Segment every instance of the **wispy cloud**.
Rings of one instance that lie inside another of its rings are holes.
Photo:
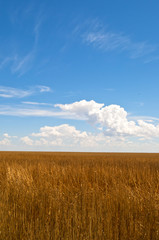
[[[39,38],[40,27],[42,23],[42,17],[39,17],[38,15],[38,17],[33,28],[34,36],[34,40],[32,48],[27,54],[21,57],[20,56],[19,54],[15,55],[17,56],[9,59],[13,62],[12,67],[12,72],[18,74],[18,76],[22,76],[23,75],[27,72],[32,68],[34,59],[35,59],[37,48],[37,46]]]
[[[158,61],[159,60],[159,56],[151,56],[144,61],[145,64],[150,63],[154,61]]]
[[[113,88],[106,88],[103,90],[110,92],[112,92],[116,90]]]
[[[33,46],[33,47],[27,54],[23,55],[21,53],[17,52],[14,54],[8,55],[3,57],[3,59],[1,56],[0,65],[0,69],[2,69],[8,66],[13,74],[17,74],[19,77],[23,75],[31,69],[33,65],[33,62],[35,58],[36,50],[35,46]]]
[[[2,106],[1,104],[0,109],[0,115],[12,116],[25,117],[29,116],[30,117],[57,117],[67,119],[79,119],[79,117],[75,116],[77,115],[73,113],[69,113],[64,111],[57,111],[55,108],[47,109],[36,108],[32,107],[16,106],[13,107],[8,105]]]
[[[158,122],[159,120],[159,118],[155,117],[147,116],[133,116],[129,114],[128,117],[128,119],[137,121],[138,119],[148,122],[154,122],[154,121]]]
[[[27,72],[31,67],[34,57],[34,50],[31,50],[28,54],[22,57],[18,57],[14,58],[14,61],[12,67],[12,72],[14,73],[18,73],[18,76],[21,76]]]
[[[9,63],[15,59],[12,57],[5,57],[0,63],[0,69],[1,69],[7,65]]]
[[[146,41],[136,41],[132,39],[129,35],[119,32],[111,31],[104,27],[103,23],[102,25],[96,18],[96,20],[90,21],[87,22],[85,27],[84,28],[79,30],[79,26],[78,29],[78,34],[82,35],[83,43],[84,43],[90,46],[92,46],[99,49],[103,51],[118,51],[119,53],[123,52],[127,52],[128,53],[130,58],[137,58],[145,56],[148,56],[156,51],[157,47],[157,46],[150,44]]]
[[[88,44],[88,45],[92,45],[97,48],[106,51],[112,51],[117,50],[120,52],[124,52],[122,51],[128,52],[131,58],[138,58],[149,54],[155,51],[156,49],[157,48],[145,42],[140,42],[136,43],[132,41],[129,37],[124,35],[120,33],[103,32],[98,31],[100,32],[91,32],[84,35],[84,42]]]
[[[21,103],[29,105],[44,106],[54,106],[54,105],[49,103],[35,102],[25,101]]]
[[[40,92],[50,92],[51,90],[51,88],[47,86],[40,85],[36,87],[39,88]]]
[[[38,43],[40,32],[40,28],[44,18],[44,15],[42,15],[41,11],[37,17],[34,27],[34,32],[35,38],[34,47],[36,48],[37,43]]]
[[[32,44],[28,50],[28,51],[24,53],[24,49],[17,49],[15,50],[12,46],[11,49],[11,54],[9,55],[8,53],[3,55],[0,60],[0,69],[4,68],[5,66],[9,67],[12,73],[17,75],[20,77],[26,73],[33,67],[36,56],[38,44],[40,33],[40,28],[42,24],[44,17],[44,16],[41,9],[39,9],[33,18],[33,22],[34,22],[31,27],[29,32],[29,36],[32,40]],[[13,9],[13,10],[10,17],[12,25],[20,28],[22,27],[22,24],[26,18],[30,17],[30,11],[32,11],[32,6],[30,5],[25,7],[25,11],[20,7],[16,8],[18,9]],[[31,9],[27,11],[26,9]]]
[[[2,69],[8,66],[13,74],[17,74],[19,77],[23,75],[29,70],[32,68],[33,61],[35,57],[35,50],[33,47],[33,49],[29,51],[26,55],[22,56],[19,53],[13,54],[9,56],[5,56],[0,62],[0,69]]]
[[[0,86],[0,97],[9,98],[17,97],[18,98],[22,98],[28,96],[32,94],[32,91],[30,90],[24,90],[13,88]]]
[[[0,97],[7,98],[23,98],[34,94],[39,92],[41,93],[46,92],[50,92],[51,90],[51,88],[47,86],[39,86],[25,90],[14,88],[4,86],[0,86]]]

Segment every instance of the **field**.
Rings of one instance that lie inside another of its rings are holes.
[[[109,240],[159,240],[159,154],[94,153],[51,153],[19,152],[0,152],[0,240],[50,240],[54,239],[83,240],[98,240],[102,239]]]

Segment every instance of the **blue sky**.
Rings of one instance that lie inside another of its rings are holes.
[[[39,0],[25,1],[16,0],[12,1],[0,1],[0,150],[33,150],[56,151],[120,151],[143,152],[159,152],[159,113],[158,109],[159,97],[158,91],[159,87],[159,38],[158,27],[159,17],[158,13],[159,1],[148,1],[142,0],[138,1],[114,0],[108,1],[102,0],[70,1],[52,1],[48,0],[44,1]]]

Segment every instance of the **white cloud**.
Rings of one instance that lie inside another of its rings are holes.
[[[122,136],[106,136],[102,131],[94,133],[89,132],[81,131],[77,129],[73,126],[67,124],[63,124],[58,126],[45,126],[40,128],[39,131],[28,136],[23,136],[25,137],[15,139],[13,145],[10,135],[6,133],[3,135],[4,137],[0,142],[1,149],[16,150],[27,150],[54,151],[107,151],[111,152],[116,151],[122,152],[120,151],[153,152],[158,152],[159,147],[159,143],[150,140],[146,141],[141,138],[139,142],[132,138],[128,139]]]
[[[24,103],[22,104],[32,105],[36,105],[49,106],[55,106],[52,104],[48,103],[34,102],[29,101],[25,101],[21,103]]]
[[[81,33],[83,40],[84,43],[99,49],[106,51],[112,51],[116,50],[119,52],[128,52],[131,58],[137,58],[145,56],[148,56],[156,51],[156,46],[147,43],[146,41],[138,42],[133,41],[129,36],[119,32],[113,32],[106,29],[105,28],[103,24],[101,24],[97,19],[94,21],[88,21],[84,28],[84,30],[81,29]],[[77,32],[80,33],[80,31]],[[153,57],[150,58],[153,59]]]
[[[0,69],[5,68],[3,67],[9,66],[11,68],[11,72],[15,74],[18,74],[19,77],[23,75],[31,69],[32,67],[35,56],[35,50],[34,48],[25,55],[21,56],[21,55],[17,53],[17,54],[4,57],[4,58],[0,63]]]
[[[30,90],[25,90],[14,88],[2,86],[0,86],[0,97],[9,98],[17,97],[18,98],[22,98],[28,96],[32,94],[32,91]]]
[[[33,145],[33,140],[27,136],[23,137],[22,136],[21,140],[24,144],[31,145],[29,146]]]
[[[28,138],[27,136],[21,139],[26,146],[34,147],[34,148],[38,147],[40,149],[50,149],[54,150],[71,151],[95,151],[99,150],[99,151],[105,148],[110,144],[113,142],[116,143],[122,142],[125,140],[121,137],[114,137],[110,138],[109,136],[106,136],[102,133],[98,133],[94,134],[89,132],[77,130],[75,127],[67,124],[61,124],[63,125],[55,126],[45,126],[40,128],[39,132],[35,133],[32,133]]]
[[[61,111],[55,111],[55,109],[46,109],[28,108],[20,106],[15,107],[9,106],[0,106],[0,115],[11,116],[16,116],[21,117],[21,116],[25,117],[29,116],[36,117],[56,117],[68,119],[80,119],[73,113],[72,113]]]
[[[11,136],[7,133],[4,133],[3,136],[8,139],[18,138],[16,137],[18,136]]]
[[[78,116],[81,116],[87,119],[88,121],[89,122],[99,126],[104,131],[105,135],[124,136],[131,136],[148,138],[159,137],[159,124],[157,125],[152,124],[142,120],[137,120],[137,122],[128,120],[128,114],[123,108],[118,105],[114,105],[104,106],[104,104],[99,104],[92,100],[90,101],[83,100],[81,101],[70,104],[56,104],[56,106],[60,108],[64,111],[74,113]]]
[[[8,137],[1,140],[0,141],[0,145],[10,145],[11,142],[10,141],[8,138]]]
[[[51,88],[47,86],[36,86],[39,88],[40,92],[50,92],[51,90]]]
[[[11,135],[10,137],[8,133],[5,133],[2,135],[6,138],[11,138]]]
[[[34,57],[34,51],[30,51],[29,53],[21,58],[17,56],[15,58],[13,62],[12,68],[12,72],[15,73],[19,73],[19,76],[21,76],[28,71],[31,67]]]
[[[127,138],[136,137],[139,139],[144,139],[159,138],[159,124],[156,123],[158,119],[157,118],[145,117],[146,116],[136,117],[130,116],[126,110],[122,107],[114,104],[106,106],[102,103],[98,103],[93,100],[90,101],[82,100],[78,102],[74,102],[70,104],[55,104],[53,108],[48,108],[46,109],[34,107],[39,104],[40,106],[40,103],[32,102],[23,102],[34,106],[29,108],[22,106],[18,107],[2,106],[0,108],[0,115],[19,116],[23,116],[56,117],[66,119],[71,119],[84,120],[91,124],[96,132],[96,137],[98,133],[103,134],[108,137],[122,137]],[[80,134],[74,127],[66,124],[62,124],[64,125],[53,127],[48,127],[48,126],[41,128],[39,133],[33,133],[38,137],[44,137],[48,134],[53,137],[62,136],[75,136],[79,138]],[[89,139],[95,136],[89,133]],[[87,134],[85,131],[81,136],[85,135],[85,139]],[[41,103],[41,105],[46,105],[42,103]]]
[[[63,124],[61,125],[52,127],[48,126],[43,126],[45,127],[40,128],[40,132],[38,133],[33,133],[32,136],[37,137],[51,137],[49,136],[54,137],[64,137],[79,138],[83,138],[87,137],[87,133],[85,132],[81,132],[78,130],[73,126],[71,126],[67,124]]]
[[[23,75],[31,69],[33,68],[34,61],[36,57],[37,49],[37,45],[39,37],[40,27],[43,20],[43,16],[40,14],[37,15],[36,20],[33,31],[34,33],[34,41],[33,41],[31,49],[25,54],[22,54],[22,52],[17,52],[14,54],[7,56],[3,57],[2,61],[0,61],[0,69],[1,69],[6,66],[9,66],[11,69],[12,73],[17,74],[19,75],[17,76],[21,76]],[[12,19],[11,21],[13,21]],[[17,16],[17,13],[16,14]]]
[[[4,146],[3,147],[7,146],[11,146],[12,144],[12,139],[16,139],[18,137],[16,136],[11,136],[7,133],[4,133],[2,139],[0,141],[0,146]]]
[[[39,86],[26,90],[24,90],[16,88],[8,87],[4,86],[0,86],[0,97],[7,98],[14,98],[12,97],[19,98],[23,98],[31,95],[36,93],[37,92],[47,92],[51,91],[50,87],[46,86]]]
[[[96,120],[94,119],[93,121],[93,119],[98,111],[104,106],[104,104],[100,104],[95,102],[96,101],[91,100],[91,101],[82,100],[79,102],[75,102],[71,104],[55,104],[55,107],[59,107],[61,110],[74,114],[80,118],[80,119],[84,119],[88,120],[88,119],[94,122]]]
[[[59,151],[57,150],[68,151],[120,151],[118,152],[125,151],[152,151],[157,149],[158,144],[150,141],[145,142],[142,138],[140,142],[136,142],[132,139],[127,139],[122,136],[107,136],[101,132],[96,132],[95,134],[88,132],[78,130],[73,126],[67,124],[63,124],[58,126],[45,126],[40,128],[39,132],[33,133],[28,137],[27,135],[20,140],[27,146],[35,149],[36,148],[42,150],[54,150]],[[153,148],[150,146],[153,145]]]
[[[14,59],[10,57],[5,57],[0,63],[0,69],[1,69],[11,61]]]
[[[61,124],[63,125],[55,126],[47,126],[41,127],[39,132],[37,133],[32,133],[30,137],[26,136],[22,138],[21,137],[21,141],[27,145],[41,146],[45,145],[48,146],[68,147],[72,146],[76,146],[80,145],[81,146],[88,145],[88,140],[93,142],[93,135],[84,131],[80,131],[78,130],[73,126],[66,124]]]

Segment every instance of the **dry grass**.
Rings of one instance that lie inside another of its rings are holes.
[[[69,239],[80,240],[93,239],[98,240],[102,239],[109,240],[159,240],[159,154],[106,154],[84,153],[54,153],[0,152],[0,240],[34,240]]]

